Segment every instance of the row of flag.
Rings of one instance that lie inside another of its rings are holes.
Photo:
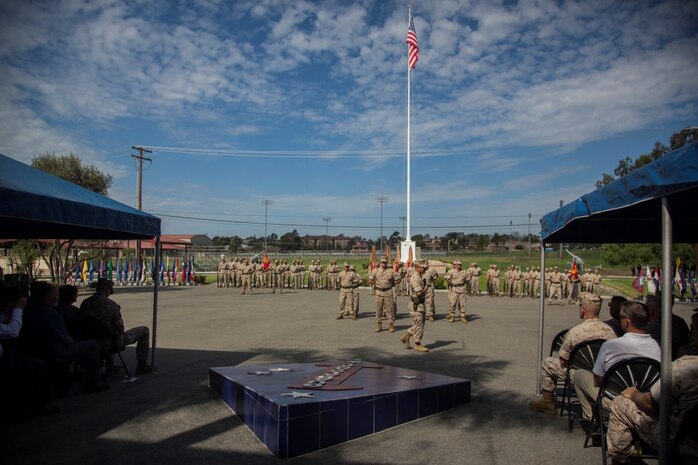
[[[634,280],[632,285],[640,294],[644,294],[646,287],[649,294],[656,294],[661,288],[662,271],[660,266],[653,267],[647,266],[641,269]],[[684,296],[690,288],[692,297],[696,297],[696,288],[698,276],[695,270],[682,268],[680,259],[677,258],[675,272],[672,281],[672,285],[678,292],[679,296]]]
[[[369,271],[373,271],[374,269],[378,267],[378,263],[376,259],[376,248],[374,244],[371,253],[369,267]],[[393,267],[396,272],[398,271],[401,260],[400,246],[399,244],[396,248],[395,258],[393,263]],[[412,251],[412,247],[409,248],[408,257],[406,263],[406,267],[409,268],[412,266],[413,258]],[[390,248],[386,246],[385,255],[390,264]]]
[[[155,271],[155,262],[153,258],[143,259],[139,265],[137,259],[120,258],[114,261],[110,259],[100,259],[95,263],[95,259],[84,260],[73,268],[72,278],[74,282],[80,281],[90,283],[100,278],[112,279],[118,284],[129,284],[144,283],[157,277],[160,284],[171,284],[175,283],[194,284],[196,276],[194,258],[190,256],[186,258],[175,257],[172,261],[169,256],[160,263],[159,270]]]

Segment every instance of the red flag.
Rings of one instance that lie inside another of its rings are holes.
[[[408,268],[412,266],[413,257],[412,250],[412,249],[410,245],[408,253],[407,266]]]
[[[386,246],[386,248],[385,255],[389,263],[390,259],[390,255],[389,246]]]
[[[570,273],[573,279],[577,279],[578,277],[578,270],[577,266],[576,261],[574,261],[572,266],[571,273]]]
[[[396,248],[396,257],[394,263],[394,270],[397,272],[399,270],[400,256],[400,244],[398,244]]]
[[[416,66],[418,60],[419,48],[416,32],[411,10],[411,5],[408,9],[409,20],[409,24],[406,42],[407,42],[408,46],[408,65],[409,69],[414,69]]]
[[[640,294],[644,294],[644,286],[643,277],[641,273],[638,273],[632,284],[633,288],[635,288]]]
[[[270,264],[270,261],[266,251],[264,252],[263,263],[263,271],[265,271],[269,268]]]
[[[375,269],[376,265],[376,249],[374,244],[372,247],[372,250],[370,258],[370,271],[372,271]]]

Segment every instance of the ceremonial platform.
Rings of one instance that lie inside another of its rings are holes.
[[[282,458],[294,457],[382,431],[386,429],[442,412],[470,402],[471,384],[469,380],[360,361],[342,361],[338,362],[209,368],[209,385],[275,456]]]

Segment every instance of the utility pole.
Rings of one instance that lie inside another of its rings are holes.
[[[380,234],[380,249],[383,250],[383,204],[387,202],[388,202],[389,198],[388,196],[378,196],[377,198],[376,196],[376,200],[381,206],[381,213]]]
[[[261,203],[265,208],[265,220],[264,241],[264,249],[266,252],[267,248],[267,214],[268,206],[272,204],[274,200],[267,199],[263,199],[262,201],[261,199]]]
[[[131,154],[132,158],[136,159],[138,160],[137,183],[137,206],[138,210],[142,210],[142,182],[143,162],[144,160],[152,162],[152,158],[144,157],[142,153],[152,153],[152,150],[145,149],[141,146],[132,146],[132,149],[138,151],[138,155]],[[140,267],[141,259],[141,244],[140,240],[136,240],[136,255],[138,264]]]
[[[513,220],[510,220],[510,230],[509,239],[509,243],[510,257],[513,253],[512,246],[512,232]]]
[[[531,224],[531,213],[528,213],[528,255],[530,258],[531,252],[531,234],[530,230]]]
[[[328,249],[328,228],[329,222],[333,219],[330,217],[324,217],[322,218],[326,225],[325,244],[326,247],[325,248],[326,252]]]

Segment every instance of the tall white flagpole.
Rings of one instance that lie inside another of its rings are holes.
[[[411,71],[408,59],[407,74],[407,195],[406,236],[405,240],[411,240],[411,170],[410,147],[410,132],[411,88]]]

